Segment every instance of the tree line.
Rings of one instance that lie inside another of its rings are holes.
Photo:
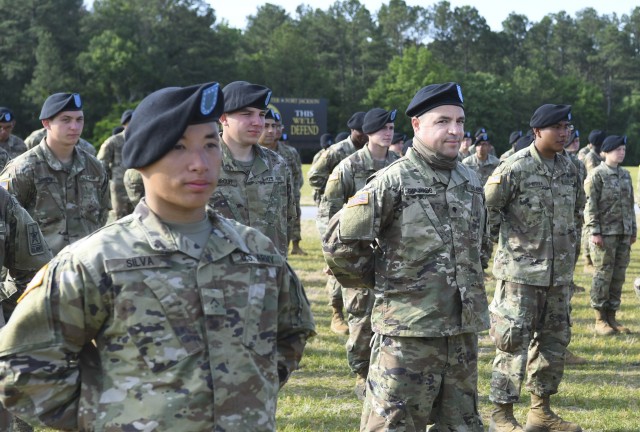
[[[202,0],[96,0],[88,10],[81,0],[0,0],[3,17],[0,23],[0,105],[11,107],[18,118],[16,133],[23,136],[40,126],[37,119],[43,99],[55,91],[74,91],[82,94],[87,118],[84,136],[98,146],[118,123],[122,110],[133,107],[147,94],[162,87],[217,80],[223,84],[240,79],[268,85],[278,97],[328,98],[329,102],[329,131],[336,133],[346,129],[346,121],[353,112],[377,106],[403,111],[417,89],[432,82],[457,81],[463,86],[468,130],[486,127],[498,154],[506,150],[509,132],[526,129],[533,110],[544,102],[572,104],[576,128],[582,132],[582,145],[592,128],[629,136],[626,164],[639,164],[640,112],[640,6],[622,15],[599,15],[594,8],[584,8],[572,16],[563,11],[551,13],[535,23],[522,14],[511,13],[503,22],[501,31],[493,31],[473,6],[452,7],[446,0],[427,7],[407,5],[404,0],[390,0],[373,12],[356,0],[337,1],[323,9],[300,4],[293,15],[275,4],[265,3],[249,16],[246,30],[236,29],[216,17],[215,9]],[[401,114],[395,128],[409,134],[409,120]]]

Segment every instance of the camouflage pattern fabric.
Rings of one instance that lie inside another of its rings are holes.
[[[308,175],[309,183],[314,191],[314,200],[318,206],[324,193],[325,187],[329,177],[333,170],[338,164],[338,163],[357,150],[350,137],[332,145],[324,151],[312,165],[309,170]]]
[[[119,220],[63,250],[36,279],[31,290],[19,304],[0,341],[0,400],[5,407],[32,423],[63,430],[143,431],[274,431],[277,394],[282,385],[299,364],[307,338],[315,332],[309,304],[299,281],[272,243],[262,233],[209,212],[212,231],[204,248],[167,227],[142,201],[131,215]]]
[[[142,177],[139,171],[135,169],[127,169],[124,174],[123,181],[126,192],[129,200],[135,208],[141,200],[145,195],[144,183],[143,182]]]
[[[108,138],[101,146],[96,159],[101,161],[106,171],[109,180],[109,184],[111,200],[111,208],[108,218],[108,222],[114,221],[131,213],[134,207],[129,199],[124,184],[124,175],[125,169],[122,163],[122,148],[124,144],[124,131]]]
[[[296,206],[296,218],[295,218],[290,241],[301,241],[301,209],[300,205],[301,195],[301,189],[304,183],[304,178],[303,176],[300,156],[295,148],[282,142],[277,142],[275,152],[281,156],[285,160],[292,175],[293,189],[294,198]]]
[[[46,137],[48,131],[44,128],[32,132],[24,141],[27,149],[31,149],[35,147],[41,143],[42,139]],[[91,155],[95,157],[97,153],[95,147],[90,143],[82,138],[80,138],[77,144],[76,143],[77,147],[85,151]]]
[[[226,217],[257,229],[271,239],[283,256],[287,256],[289,239],[291,238],[297,213],[294,200],[292,177],[285,160],[274,152],[258,145],[253,145],[254,161],[249,173],[245,173],[245,169],[234,161],[231,152],[221,139],[222,145],[222,166],[217,188],[212,195],[209,201],[210,206]]]
[[[367,402],[361,418],[360,431],[387,431],[392,432],[425,431],[427,424],[433,424],[430,430],[480,432],[484,431],[481,417],[478,411],[477,384],[477,336],[474,332],[454,336],[435,338],[418,338],[375,335],[372,349],[373,353],[367,383]]]
[[[502,154],[499,158],[500,161],[507,159],[507,158],[515,153],[515,150],[512,148],[510,148]]]
[[[104,225],[110,206],[108,180],[102,164],[94,157],[81,150],[74,149],[72,164],[67,168],[55,157],[43,140],[39,145],[15,159],[11,160],[0,175],[0,185],[16,196],[19,202],[38,224],[51,251],[55,255],[66,246],[89,234]]]
[[[451,178],[443,183],[441,176],[412,149],[402,158],[375,174],[368,184],[349,200],[343,209],[332,218],[323,241],[323,252],[328,265],[339,282],[345,287],[374,289],[376,297],[372,315],[372,325],[375,332],[386,335],[412,337],[439,337],[481,331],[488,328],[487,302],[480,259],[480,242],[485,226],[485,213],[482,190],[476,175],[459,163],[451,173]]]
[[[591,150],[590,146],[586,145],[588,146],[586,146],[582,148],[577,152],[577,156],[580,161],[584,163],[584,160],[586,156]]]
[[[322,155],[328,150],[326,149],[321,148],[319,151],[314,154],[312,161],[312,165],[316,163],[318,159],[322,157]]]
[[[340,162],[333,171],[327,182],[318,213],[317,222],[319,231],[324,234],[328,222],[333,215],[338,212],[351,196],[364,187],[368,178],[377,171],[375,162],[367,145]],[[365,375],[368,368],[371,350],[370,346],[372,334],[370,318],[373,302],[373,294],[366,289],[350,288],[342,288],[341,296],[348,315],[349,336],[346,343],[348,364],[353,372]],[[394,152],[387,151],[386,160],[380,164],[387,166],[399,158]],[[339,287],[339,282],[335,282]]]
[[[11,159],[10,155],[9,154],[6,150],[2,149],[0,149],[0,172],[2,171],[7,164]]]
[[[492,240],[498,242],[494,260],[493,273],[496,279],[536,286],[567,286],[572,282],[575,256],[575,244],[577,237],[575,220],[580,217],[585,198],[583,188],[578,183],[575,166],[569,159],[561,154],[556,155],[553,173],[542,160],[533,143],[527,148],[521,150],[501,163],[489,178],[484,188],[489,218]]]
[[[577,238],[575,244],[575,256],[574,263],[577,263],[581,251],[582,239],[582,234],[584,222],[584,206],[580,209],[580,213],[576,212],[576,216],[575,221]],[[576,168],[577,180],[579,185],[584,185],[584,182],[587,176],[586,168],[583,162],[579,160],[576,154],[564,152],[568,156]],[[585,200],[585,206],[586,204],[586,198]]]
[[[0,149],[5,150],[8,154],[10,158],[15,158],[23,153],[27,151],[27,147],[24,141],[18,137],[14,135],[10,135],[8,140],[4,142],[0,142]]]
[[[591,171],[591,170],[598,166],[602,163],[602,158],[594,151],[596,150],[590,150],[585,156],[583,161],[588,175]]]
[[[52,259],[52,255],[37,224],[25,209],[20,206],[17,200],[4,189],[0,187],[0,267],[5,266],[8,270],[9,278],[0,283],[0,301],[5,312],[10,312],[15,305],[18,297],[22,294],[28,283],[38,270]],[[4,318],[8,319],[8,313]]]
[[[591,289],[591,306],[596,309],[605,310],[619,310],[620,306],[621,292],[630,258],[631,239],[636,237],[637,233],[636,218],[634,208],[634,195],[631,176],[627,170],[620,167],[612,168],[603,163],[591,171],[585,182],[585,187],[587,195],[587,203],[585,217],[585,224],[589,236],[596,234],[602,235],[604,244],[602,248],[589,241],[590,250],[595,269]]]
[[[514,403],[519,401],[522,383],[527,372],[526,390],[541,397],[556,394],[564,371],[565,352],[571,338],[570,307],[570,286],[534,286],[499,280],[490,308],[491,316],[491,326],[490,335],[496,346],[496,356],[494,360],[490,388],[490,400],[495,403],[502,404]]]

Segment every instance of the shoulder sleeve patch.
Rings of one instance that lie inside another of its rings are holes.
[[[47,263],[40,269],[29,283],[26,288],[23,294],[19,298],[16,303],[18,303],[24,299],[31,291],[41,286],[49,264]]]
[[[339,180],[340,176],[339,173],[334,170],[331,174],[328,179],[328,181],[334,181]]]
[[[351,207],[363,205],[367,205],[369,202],[369,191],[363,191],[357,193],[349,199],[346,205],[346,207]]]
[[[30,255],[34,256],[39,255],[45,252],[45,247],[43,238],[40,230],[36,221],[31,223],[27,224],[27,228],[29,251]]]
[[[501,182],[501,176],[499,175],[495,175],[489,177],[486,183],[487,185],[494,184],[500,184]]]

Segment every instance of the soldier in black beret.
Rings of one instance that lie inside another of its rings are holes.
[[[22,139],[12,134],[14,128],[16,123],[15,117],[12,111],[8,108],[4,107],[0,107],[0,153],[6,154],[5,158],[0,155],[0,172],[8,160],[8,159],[17,157],[28,149]]]
[[[407,139],[406,134],[405,134],[401,132],[394,132],[391,145],[391,146],[388,148],[399,156],[402,156],[403,154],[404,141]]]
[[[509,147],[507,151],[506,151],[501,155],[499,159],[501,160],[505,160],[507,158],[511,155],[515,153],[515,146],[517,142],[522,136],[523,135],[522,131],[512,131],[509,137],[508,144]]]
[[[460,149],[458,155],[458,160],[461,161],[468,157],[472,155],[471,148],[474,143],[474,139],[470,131],[466,131],[461,142]]]
[[[257,144],[265,128],[265,116],[270,115],[270,128],[275,128],[274,114],[267,111],[271,96],[271,90],[265,86],[244,81],[235,81],[225,86],[222,91],[225,99],[224,112],[220,118],[223,128],[222,135],[222,168],[218,187],[211,197],[210,205],[218,210],[222,215],[257,229],[273,241],[282,255],[286,257],[288,252],[288,245],[294,231],[297,214],[293,180],[286,161],[275,152]],[[269,133],[275,139],[275,129]]]

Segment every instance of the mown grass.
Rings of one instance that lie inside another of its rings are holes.
[[[589,305],[590,277],[583,273],[581,261],[576,269],[576,283],[587,288],[587,292],[576,294],[573,300],[573,337],[569,349],[590,361],[585,366],[567,366],[559,393],[551,399],[554,409],[565,418],[579,423],[586,432],[606,431],[615,432],[640,431],[640,303],[633,291],[633,280],[640,275],[640,247],[637,242],[632,249],[632,258],[623,292],[620,320],[634,330],[633,334],[604,338],[595,336],[593,330],[593,311]],[[354,380],[347,366],[344,345],[346,338],[329,332],[330,309],[325,288],[326,277],[322,271],[324,265],[318,234],[313,220],[305,220],[302,224],[303,239],[301,244],[308,256],[291,256],[289,260],[304,283],[315,316],[318,335],[308,343],[300,370],[296,371],[280,394],[277,414],[279,431],[295,432],[318,431],[358,432],[361,406],[352,391]],[[489,385],[494,349],[486,331],[480,337],[479,370],[479,386],[480,410],[487,429],[491,405],[488,399]],[[515,416],[525,423],[529,400],[529,394],[523,390],[521,403],[515,406]],[[305,183],[303,190],[303,205],[312,205],[311,190],[305,177],[309,166],[304,165]],[[487,296],[492,299],[495,283],[492,277],[486,277]],[[637,167],[630,167],[635,187]]]

